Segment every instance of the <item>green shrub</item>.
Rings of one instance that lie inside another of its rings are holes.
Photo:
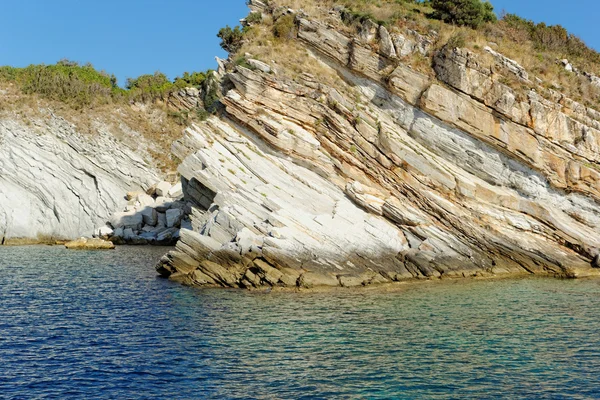
[[[273,29],[273,33],[275,37],[286,40],[295,38],[297,32],[296,28],[295,19],[295,15],[290,14],[280,17],[274,24]]]
[[[525,19],[513,14],[506,14],[501,20],[506,26],[509,34],[513,40],[531,40],[535,48],[540,51],[551,51],[558,52],[569,58],[582,58],[591,63],[600,63],[600,54],[586,46],[584,42],[576,36],[567,32],[565,28],[560,25],[547,25],[544,23],[535,24],[533,21]]]
[[[221,40],[220,46],[226,51],[230,53],[236,53],[241,47],[243,42],[244,36],[247,31],[247,28],[241,28],[238,26],[232,29],[228,25],[224,28],[221,28],[217,35]]]
[[[252,12],[246,17],[246,21],[248,24],[252,24],[259,23],[262,21],[262,13],[258,12]]]
[[[368,20],[370,20],[379,25],[388,25],[388,21],[379,20],[375,18],[373,14],[367,12],[355,11],[351,9],[344,9],[341,13],[341,19],[346,25],[361,24]],[[396,14],[393,18],[400,18]]]
[[[15,82],[25,94],[37,94],[50,99],[67,103],[76,109],[98,103],[107,103],[111,101],[113,96],[122,94],[123,90],[116,86],[116,78],[105,73],[97,71],[90,63],[82,66],[75,62],[63,60],[54,65],[31,65],[25,68],[0,67],[0,79]]]
[[[206,79],[206,74],[203,72],[193,72],[191,73],[186,72],[180,77],[176,77],[173,83],[178,88],[191,87],[200,88]]]
[[[466,43],[466,38],[464,33],[465,32],[459,31],[455,33],[447,40],[446,46],[452,49],[457,48],[464,47]]]
[[[170,91],[175,88],[174,84],[169,80],[165,74],[157,71],[153,75],[151,74],[142,75],[137,78],[127,78],[126,87],[129,91],[130,97],[132,100],[146,102],[151,102],[157,100],[164,100]]]
[[[203,85],[203,89],[204,97],[203,99],[204,107],[208,113],[215,113],[219,104],[219,95],[220,85],[213,73],[210,70],[207,74],[207,78]]]
[[[432,0],[431,5],[434,10],[433,17],[448,23],[453,23],[462,26],[468,26],[473,28],[477,28],[485,22],[493,22],[497,20],[496,16],[493,11],[493,6],[488,2],[483,2],[480,0]]]

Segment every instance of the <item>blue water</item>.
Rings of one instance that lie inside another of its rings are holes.
[[[244,291],[191,289],[156,277],[152,266],[165,249],[124,247],[109,252],[70,252],[58,247],[0,248],[0,399],[105,399],[298,398],[425,398],[429,399],[500,398],[600,398],[600,280],[571,281],[543,279],[425,283],[405,285],[393,292],[353,291],[330,293],[253,293]]]

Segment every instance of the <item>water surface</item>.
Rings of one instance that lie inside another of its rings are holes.
[[[56,247],[0,247],[0,398],[17,399],[117,398],[121,399],[284,398],[426,398],[430,399],[473,398],[600,398],[600,280],[573,281],[542,279],[407,284],[395,292],[345,291],[330,293],[259,293],[234,290],[206,290],[187,288],[157,277],[152,266],[166,249],[125,247],[105,252],[75,252]]]

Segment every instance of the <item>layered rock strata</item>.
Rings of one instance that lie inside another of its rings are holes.
[[[184,161],[180,168],[186,201],[192,202],[192,229],[183,229],[176,250],[164,256],[157,268],[161,274],[187,284],[238,287],[280,286],[284,287],[355,286],[410,279],[528,274],[574,277],[598,275],[595,262],[600,246],[599,166],[600,114],[557,93],[536,87],[521,66],[498,53],[488,51],[492,61],[464,50],[446,47],[435,54],[432,75],[419,74],[397,58],[408,51],[396,33],[365,23],[353,37],[300,12],[296,18],[299,39],[324,72],[337,77],[335,85],[325,85],[320,78],[307,73],[293,77],[278,66],[279,74],[231,66],[222,80],[224,115],[187,130],[184,138],[173,145],[173,152]],[[520,93],[502,83],[507,76],[520,81],[529,90]],[[260,2],[252,2],[255,9],[267,12]],[[420,46],[409,46],[414,53]]]
[[[108,128],[99,127],[95,134],[82,134],[69,122],[47,110],[46,115],[25,119],[5,114],[0,120],[0,244],[12,244],[54,241],[92,235],[96,227],[104,223],[113,212],[126,204],[125,193],[132,190],[145,190],[158,180],[158,173],[144,158],[143,153],[131,149],[115,138]]]

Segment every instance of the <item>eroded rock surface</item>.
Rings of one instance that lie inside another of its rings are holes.
[[[0,240],[3,244],[75,238],[92,235],[96,227],[102,225],[115,210],[123,207],[126,202],[125,193],[134,190],[142,191],[158,180],[157,171],[146,162],[141,155],[119,142],[110,134],[101,129],[95,135],[79,133],[71,124],[49,112],[45,118],[31,118],[27,123],[22,119],[6,115],[0,118]]]
[[[311,56],[340,79],[330,87],[308,73],[293,77],[285,74],[280,65],[278,75],[231,65],[223,79],[223,115],[188,129],[183,139],[173,145],[175,156],[184,160],[179,170],[182,176],[185,200],[192,203],[191,226],[182,230],[176,250],[163,257],[157,269],[161,274],[187,284],[238,287],[276,286],[302,288],[322,286],[358,286],[410,279],[528,274],[574,277],[597,275],[596,262],[600,245],[598,113],[533,85],[519,65],[495,52],[493,68],[466,50],[444,48],[434,58],[435,78],[412,70],[397,57],[407,51],[397,34],[364,23],[353,38],[304,14],[296,18],[299,38]],[[531,88],[525,97],[501,83],[502,74],[511,74]],[[368,41],[385,41],[373,47]]]

